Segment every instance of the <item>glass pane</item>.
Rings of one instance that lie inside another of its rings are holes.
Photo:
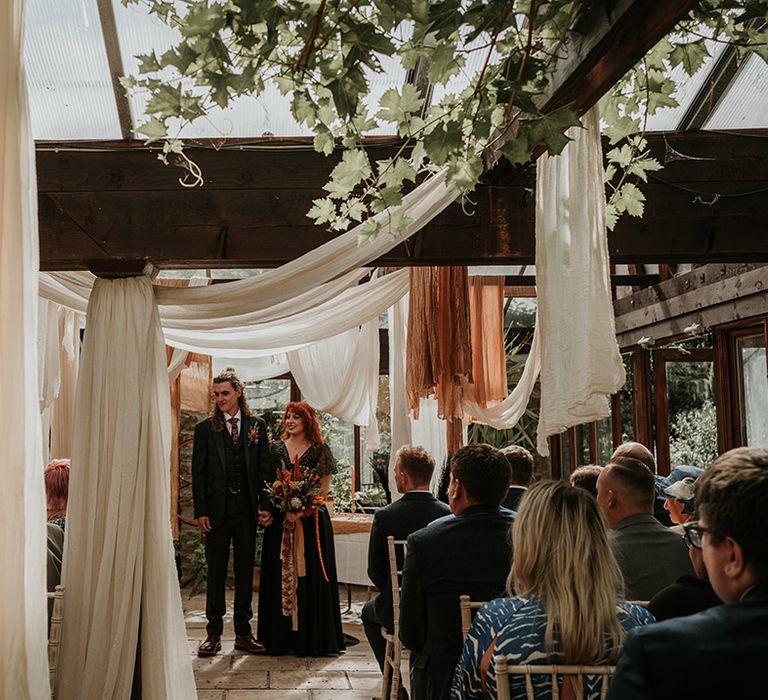
[[[585,424],[576,427],[575,429],[579,439],[578,441],[577,456],[578,464],[573,466],[574,468],[591,463],[590,450],[590,424]]]
[[[635,439],[634,434],[633,411],[632,401],[634,388],[633,386],[634,380],[632,370],[631,354],[627,353],[622,356],[626,377],[626,381],[624,386],[620,392],[622,442],[632,441]]]
[[[665,367],[667,380],[670,446],[670,463],[672,467],[683,465],[706,467],[717,457],[717,426],[713,387],[714,379],[714,362],[701,361],[699,362],[667,362]]]
[[[597,451],[596,462],[599,464],[605,464],[610,458],[613,452],[612,431],[612,426],[611,417],[597,421]]]
[[[575,465],[571,465],[570,454],[570,441],[571,433],[570,429],[560,433],[561,456],[562,474],[565,479],[569,473],[575,469]]]
[[[287,404],[290,400],[290,379],[267,379],[253,382],[245,382],[246,389],[245,391],[249,406],[253,412],[265,420],[272,439],[278,439],[280,425],[283,413]]]
[[[755,447],[768,447],[768,369],[766,361],[766,350],[762,333],[757,335],[738,338],[736,342],[738,357],[741,365],[740,374],[742,409],[742,436],[745,445]]]

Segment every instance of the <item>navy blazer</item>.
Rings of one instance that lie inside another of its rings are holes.
[[[765,666],[768,659],[768,584],[762,584],[746,594],[740,602],[718,606],[690,616],[676,618],[633,630],[626,638],[608,694],[609,700],[677,700],[709,698],[750,698],[763,697],[765,678]]]
[[[373,599],[374,614],[379,622],[391,630],[393,625],[392,613],[391,580],[389,570],[389,556],[386,537],[392,536],[397,540],[405,540],[412,533],[424,527],[436,519],[451,513],[449,506],[435,498],[430,492],[407,492],[398,500],[376,511],[373,521],[368,550],[368,576],[381,593]],[[398,568],[402,569],[402,549],[398,548]]]
[[[210,520],[212,529],[218,528],[225,516],[227,487],[225,447],[224,439],[230,439],[228,430],[214,431],[210,417],[196,425],[194,436],[192,463],[192,484],[195,519],[206,515]],[[241,438],[245,441],[245,465],[253,510],[268,508],[267,498],[264,493],[264,481],[274,479],[274,474],[266,424],[262,419],[254,416],[242,416]],[[248,439],[254,425],[258,436]],[[254,519],[259,514],[254,511]]]
[[[400,636],[404,646],[416,654],[411,665],[424,669],[430,680],[433,698],[448,698],[450,685],[462,648],[461,622],[459,604],[459,595],[466,594],[475,601],[488,601],[503,595],[512,555],[510,532],[513,514],[505,509],[482,506],[471,506],[455,517],[442,518],[408,537],[408,547],[404,568],[400,617]]]

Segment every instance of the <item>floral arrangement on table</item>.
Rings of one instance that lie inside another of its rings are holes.
[[[304,528],[298,523],[303,517],[315,517],[315,540],[322,572],[326,582],[329,581],[323,560],[320,533],[318,508],[324,504],[325,500],[320,491],[320,476],[312,470],[300,464],[297,455],[292,470],[277,468],[276,479],[270,484],[266,484],[266,491],[272,503],[278,511],[285,513],[283,528],[280,557],[282,566],[281,577],[282,611],[283,615],[292,617],[292,626],[294,630],[298,629],[298,606],[297,595],[298,579],[306,575],[306,563],[304,547]]]

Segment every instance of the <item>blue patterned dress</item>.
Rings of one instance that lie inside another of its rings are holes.
[[[535,664],[564,663],[562,658],[550,659],[545,652],[546,613],[535,596],[496,599],[485,605],[476,615],[463,648],[461,657],[453,678],[451,698],[456,700],[483,699],[480,670],[480,664],[483,656],[495,638],[496,644],[494,655],[506,655],[510,664]],[[644,608],[624,601],[618,601],[617,606],[619,621],[625,632],[635,627],[656,622],[650,612]],[[551,698],[550,681],[548,676],[533,676],[533,683],[537,700]],[[496,685],[495,672],[491,661],[486,678],[486,692],[488,697],[496,697]],[[596,677],[587,680],[587,698],[599,698],[601,679]],[[512,698],[525,698],[525,680],[516,677],[512,682]]]

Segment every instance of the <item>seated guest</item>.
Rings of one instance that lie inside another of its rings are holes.
[[[595,497],[597,497],[597,480],[603,467],[599,465],[585,465],[577,468],[570,476],[570,484],[577,488],[581,488],[589,492]]]
[[[652,473],[656,476],[657,472],[655,459],[650,450],[640,443],[636,442],[627,442],[619,446],[614,452],[610,460],[611,463],[621,463],[623,459],[635,459],[645,464]],[[668,512],[663,508],[663,504],[658,501],[654,501],[654,505],[653,516],[662,524],[668,527],[672,525]]]
[[[725,604],[690,616],[671,619],[630,633],[627,637],[607,696],[615,700],[654,700],[694,698],[752,698],[760,696],[768,650],[768,510],[768,449],[738,448],[719,457],[697,481],[696,500],[699,520],[685,524],[692,545],[702,548],[702,555],[713,589]]]
[[[68,498],[68,484],[70,469],[70,459],[53,459],[46,467],[44,471],[44,480],[46,495],[47,521],[52,522],[65,530],[66,513]]]
[[[510,466],[503,454],[490,446],[474,444],[460,448],[452,459],[449,492],[450,507],[455,517],[444,518],[409,536],[405,562],[401,598],[400,635],[403,643],[411,652],[412,696],[418,700],[441,700],[449,696],[452,676],[461,652],[462,640],[459,596],[465,594],[478,601],[490,600],[503,592],[511,558],[509,529],[514,514],[500,507],[510,484]]]
[[[665,477],[656,476],[657,499],[662,500],[664,509],[669,513],[670,519],[673,524],[672,528],[682,536],[683,532],[682,525],[690,520],[694,511],[694,489],[696,481],[703,473],[702,469],[690,466],[680,466],[673,469],[669,475]]]
[[[452,698],[459,700],[498,696],[492,660],[493,655],[506,655],[512,664],[609,664],[616,661],[625,631],[654,621],[652,616],[642,607],[620,600],[622,589],[621,573],[608,541],[606,529],[596,501],[585,490],[552,480],[532,486],[522,504],[512,532],[514,560],[507,583],[508,597],[492,601],[479,611],[469,632],[453,681]],[[551,697],[550,676],[534,676],[535,697]],[[512,685],[512,698],[526,698],[525,681],[517,677]],[[589,694],[600,692],[600,678],[589,678]]]
[[[696,576],[685,575],[679,578],[669,586],[663,589],[650,600],[647,607],[658,621],[694,614],[723,603],[717,596],[709,581],[702,557],[701,549],[693,545],[690,535],[684,531],[683,538]]]
[[[511,485],[501,506],[517,512],[521,498],[526,492],[533,478],[534,460],[532,454],[522,446],[513,445],[504,447],[501,451],[507,459],[511,468]]]
[[[655,496],[655,477],[644,463],[630,458],[622,458],[621,463],[609,463],[600,473],[597,483],[597,501],[612,531],[610,535],[625,581],[627,598],[631,600],[647,600],[681,576],[694,574],[682,537],[659,523],[652,515]]]
[[[404,494],[398,501],[376,511],[373,522],[368,551],[368,577],[381,592],[365,604],[362,611],[362,620],[366,635],[382,671],[386,644],[381,632],[382,625],[391,633],[393,628],[391,585],[387,537],[392,536],[397,540],[404,540],[411,534],[438,518],[451,513],[450,508],[435,498],[430,490],[430,483],[435,466],[433,457],[423,447],[403,446],[396,454],[394,475],[398,493]],[[402,568],[402,552],[398,551],[398,568]]]

